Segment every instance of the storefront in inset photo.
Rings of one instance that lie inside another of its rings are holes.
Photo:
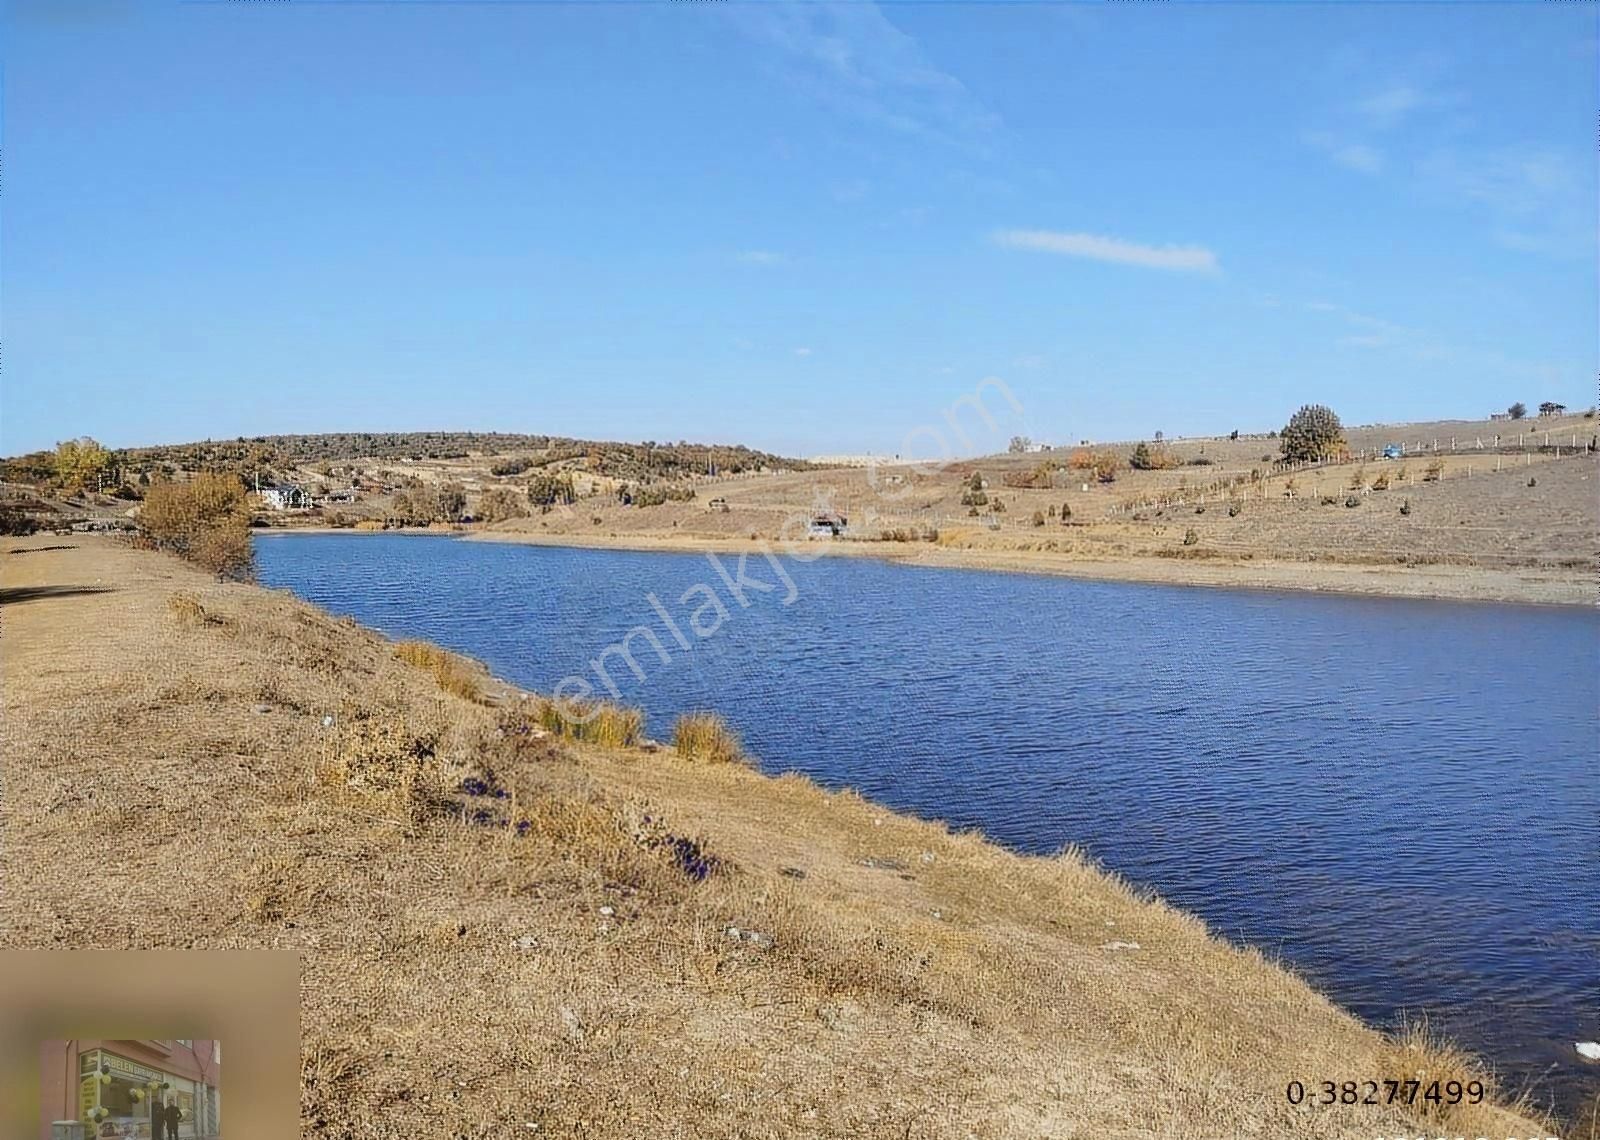
[[[222,1043],[214,1039],[49,1041],[41,1047],[41,1140],[207,1140],[220,1136]]]

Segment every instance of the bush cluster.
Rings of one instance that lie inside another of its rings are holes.
[[[254,566],[246,488],[237,476],[203,472],[184,483],[166,482],[151,485],[137,519],[142,538],[155,548],[170,551],[201,566],[223,578],[248,581],[253,576]]]

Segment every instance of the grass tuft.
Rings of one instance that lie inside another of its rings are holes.
[[[480,702],[483,695],[481,670],[467,659],[424,640],[409,640],[398,644],[395,651],[397,657],[408,664],[431,672],[442,690],[471,701]]]
[[[567,739],[612,748],[635,747],[642,738],[644,718],[640,709],[606,702],[558,701],[546,698],[537,698],[536,718],[539,725],[551,734]]]
[[[679,717],[674,727],[673,742],[678,754],[684,758],[703,763],[748,763],[740,739],[722,718],[712,713],[699,712]]]

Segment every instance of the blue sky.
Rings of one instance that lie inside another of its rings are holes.
[[[115,446],[291,431],[475,428],[606,438],[740,441],[786,453],[918,450],[905,442],[991,376],[1017,397],[1000,428],[1054,441],[1273,428],[1303,401],[1327,401],[1350,422],[1479,416],[1517,400],[1591,404],[1597,367],[1595,94],[1598,8],[1583,4],[996,5],[964,4],[120,4],[12,3],[4,36],[3,389],[0,452],[12,454],[87,432]]]

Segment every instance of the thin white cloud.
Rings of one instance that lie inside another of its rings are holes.
[[[813,354],[813,350],[809,347],[798,347],[793,349],[794,356],[803,358],[808,357]]]
[[[1436,151],[1420,164],[1419,171],[1425,185],[1440,198],[1483,211],[1494,224],[1489,236],[1501,247],[1516,251],[1559,258],[1594,257],[1599,237],[1595,223],[1588,180],[1570,155],[1547,147],[1528,146],[1474,152],[1457,149]]]
[[[995,243],[1007,248],[1033,250],[1120,264],[1171,271],[1214,272],[1219,267],[1214,252],[1202,246],[1146,245],[1105,236],[1038,230],[1003,230],[994,235]]]
[[[1306,142],[1327,154],[1336,164],[1364,173],[1375,174],[1382,170],[1384,163],[1381,153],[1367,144],[1345,140],[1326,132],[1308,132],[1303,136]]]
[[[784,254],[772,251],[758,249],[743,251],[736,255],[736,259],[742,263],[760,265],[774,265],[784,263],[787,259]]]
[[[1398,85],[1377,93],[1357,102],[1355,106],[1356,111],[1381,129],[1387,129],[1397,125],[1413,111],[1431,101],[1411,85]]]
[[[783,75],[804,94],[838,111],[904,133],[953,141],[977,139],[999,127],[999,118],[984,107],[958,79],[933,65],[914,38],[897,28],[875,4],[861,3],[814,5],[780,3],[730,6],[724,12],[747,36],[776,50]]]
[[[1383,161],[1379,153],[1372,147],[1362,144],[1349,144],[1335,148],[1331,155],[1335,162],[1350,169],[1365,173],[1377,173],[1382,169]]]

